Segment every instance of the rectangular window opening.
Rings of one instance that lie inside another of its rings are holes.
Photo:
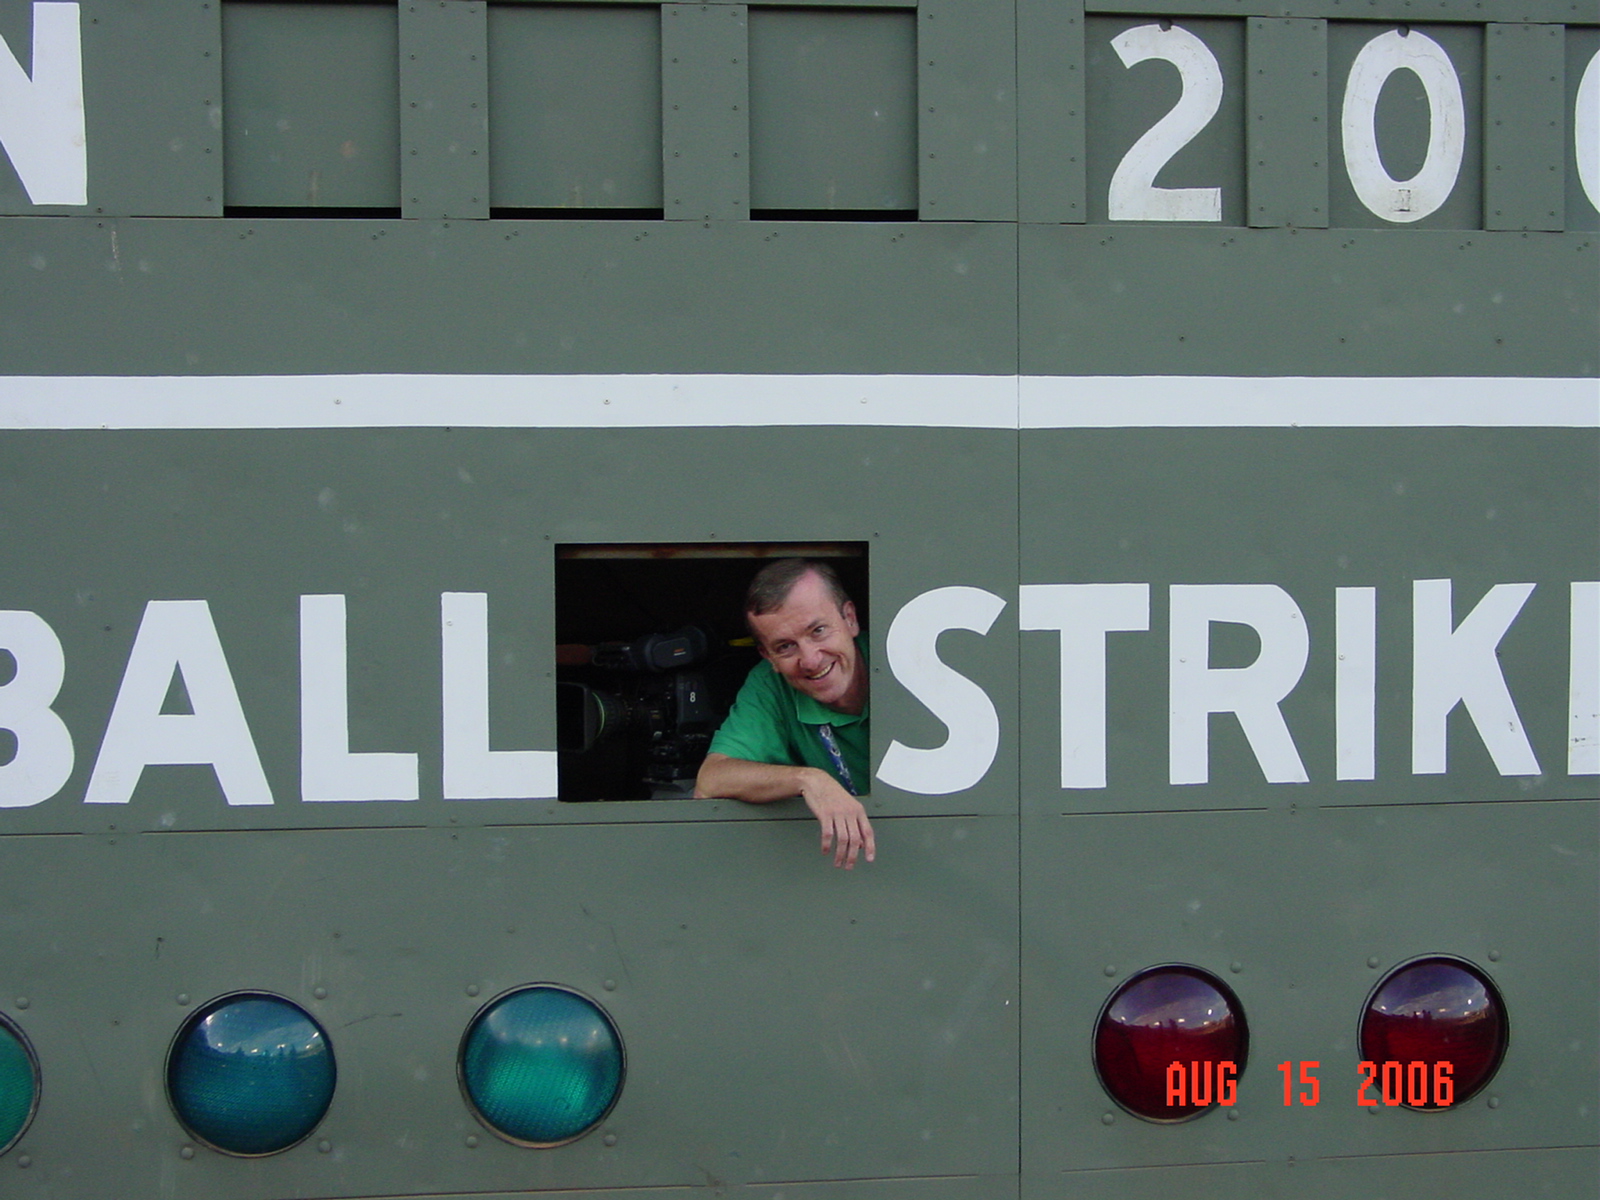
[[[916,9],[763,7],[749,11],[750,214],[770,219],[913,220],[918,209]]]
[[[222,9],[222,96],[225,214],[336,217],[398,216],[401,203],[398,56],[398,15],[393,3],[268,3],[257,0],[227,0]]]
[[[695,775],[737,692],[761,658],[743,616],[743,598],[752,578],[765,564],[798,557],[824,562],[833,569],[865,629],[868,595],[867,545],[863,542],[558,544],[555,563],[558,790],[562,801],[685,799],[693,796]]]
[[[663,219],[663,210],[659,208],[613,208],[531,207],[527,208],[509,207],[492,207],[490,211],[491,220],[553,220],[658,221]]]
[[[624,4],[495,4],[488,7],[489,181],[491,214],[543,218],[635,217],[642,212],[660,220],[663,203],[660,6]]]

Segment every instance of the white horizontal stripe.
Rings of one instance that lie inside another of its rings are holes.
[[[385,427],[612,428],[771,426],[882,426],[1016,429],[1016,378],[1011,376],[573,375],[563,376],[413,375],[148,377],[16,377],[0,380],[0,428],[98,429],[347,428]]]
[[[1593,379],[1501,378],[1068,377],[919,375],[324,375],[316,376],[116,377],[0,377],[0,429],[253,429],[401,427],[592,428],[859,426],[997,429],[1212,427],[1600,427],[1600,383]]]
[[[1600,381],[1593,379],[1446,377],[1152,377],[1022,377],[1019,386],[1019,425],[1023,429],[1175,427],[1600,427]]]

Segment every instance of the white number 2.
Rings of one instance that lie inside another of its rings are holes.
[[[1165,29],[1153,24],[1130,28],[1110,41],[1126,68],[1151,59],[1170,61],[1179,71],[1182,89],[1177,104],[1133,145],[1116,168],[1109,186],[1108,207],[1110,220],[1185,221],[1221,221],[1221,188],[1160,188],[1153,185],[1157,173],[1205,127],[1217,112],[1223,96],[1223,75],[1214,54],[1197,36],[1175,25]]]

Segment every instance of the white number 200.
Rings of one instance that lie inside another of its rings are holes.
[[[1341,138],[1347,174],[1357,198],[1374,214],[1393,223],[1411,223],[1436,211],[1447,201],[1458,179],[1466,142],[1466,116],[1459,79],[1447,52],[1436,41],[1416,31],[1390,31],[1373,38],[1358,52],[1347,79],[1342,105]],[[1155,186],[1156,175],[1215,117],[1223,97],[1224,79],[1215,55],[1197,36],[1179,27],[1148,24],[1128,29],[1110,41],[1126,68],[1150,60],[1168,61],[1178,69],[1182,86],[1178,102],[1128,150],[1114,172],[1109,186],[1108,215],[1111,220],[1220,222],[1222,188],[1164,188]],[[1411,179],[1395,180],[1387,173],[1379,153],[1375,120],[1379,96],[1390,76],[1401,70],[1411,71],[1421,81],[1429,108],[1429,139],[1422,166]],[[1600,54],[1589,61],[1578,88],[1574,116],[1577,176],[1590,202],[1600,209]]]

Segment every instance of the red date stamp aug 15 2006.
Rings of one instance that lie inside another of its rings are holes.
[[[1449,1107],[1454,1101],[1453,1065],[1448,1061],[1377,1062],[1363,1061],[1358,1064],[1359,1083],[1356,1092],[1356,1105],[1369,1108],[1377,1105],[1440,1108]],[[1233,1106],[1237,1100],[1238,1069],[1232,1061],[1173,1062],[1166,1071],[1166,1102],[1171,1107]],[[1314,1059],[1298,1061],[1298,1091],[1294,1075],[1295,1062],[1285,1061],[1275,1068],[1283,1075],[1283,1105],[1317,1106],[1321,1098],[1321,1087],[1316,1072],[1322,1064]]]

